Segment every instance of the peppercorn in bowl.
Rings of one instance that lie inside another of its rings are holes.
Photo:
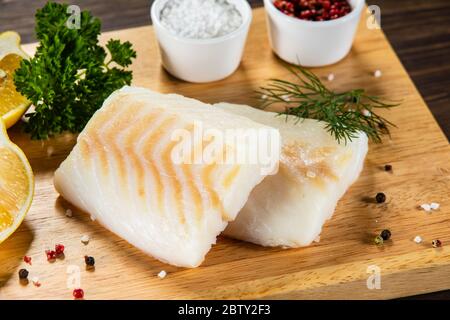
[[[329,65],[337,62],[344,58],[350,51],[364,4],[365,0],[339,0],[329,1],[307,0],[296,1],[284,0],[264,0],[264,4],[269,31],[269,38],[272,49],[281,59],[293,64],[313,67]]]

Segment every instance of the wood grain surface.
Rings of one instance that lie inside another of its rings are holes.
[[[13,141],[21,147],[29,158],[36,176],[36,197],[29,214],[17,232],[0,246],[0,298],[53,299],[71,299],[71,273],[80,268],[81,286],[85,291],[87,299],[121,299],[132,298],[155,299],[192,298],[392,298],[450,289],[450,239],[450,146],[382,32],[378,30],[367,30],[363,16],[352,52],[341,63],[325,68],[316,68],[315,72],[323,78],[331,71],[337,78],[328,84],[337,91],[362,86],[374,94],[403,101],[402,106],[382,113],[399,126],[383,144],[371,144],[363,173],[339,203],[333,219],[325,225],[320,242],[305,248],[286,250],[278,248],[266,248],[221,237],[208,255],[202,266],[196,269],[184,269],[165,265],[142,253],[77,211],[57,195],[52,184],[52,174],[74,145],[74,136],[66,135],[45,142],[31,141],[17,126],[9,132]],[[290,77],[268,46],[263,9],[256,9],[242,64],[238,71],[224,81],[206,84],[191,84],[176,80],[162,70],[152,27],[143,27],[103,34],[102,42],[112,37],[132,41],[139,56],[133,65],[134,84],[165,92],[176,92],[208,102],[224,101],[253,104],[252,92],[269,77]],[[67,247],[65,259],[49,264],[43,250],[53,247],[55,243],[62,243]],[[39,276],[42,287],[19,284],[17,271],[25,265],[30,271],[30,277]],[[381,289],[369,290],[366,284],[371,266],[378,266],[381,272]],[[373,237],[384,228],[389,228],[394,236],[382,246],[373,245]],[[440,202],[442,208],[430,215],[418,209],[418,205],[432,201]],[[83,257],[87,253],[97,259],[95,271],[85,271]],[[381,191],[386,193],[388,202],[380,206],[366,199]],[[431,248],[431,239],[439,238],[445,245],[441,249]],[[33,265],[27,267],[21,260],[25,253],[33,258]],[[85,246],[79,240],[84,233],[91,237],[91,242]],[[372,72],[378,68],[384,71],[382,78],[374,78]],[[393,173],[385,172],[382,168],[386,163],[393,164]],[[158,279],[157,274],[162,270],[169,272],[165,279]],[[412,239],[419,234],[425,241],[417,245]],[[75,211],[72,219],[64,216],[67,209]],[[32,53],[33,44],[25,48]]]
[[[400,5],[398,0],[372,0],[366,2],[370,5],[378,5],[381,10],[381,25],[394,49],[441,127],[448,139],[450,136],[450,59],[450,0],[402,0]],[[106,1],[90,0],[70,0],[70,4],[77,4],[83,9],[91,10],[93,14],[102,20],[104,31],[116,30],[126,28],[148,25],[150,21],[149,16],[149,10],[152,0],[110,0]],[[43,6],[47,0],[0,0],[0,31],[11,29],[19,31],[25,43],[35,41],[34,30],[34,14],[36,9]],[[253,7],[262,6],[263,0],[249,0]]]

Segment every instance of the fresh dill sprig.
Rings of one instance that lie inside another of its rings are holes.
[[[357,137],[360,131],[365,132],[370,139],[375,142],[382,142],[381,135],[390,133],[389,126],[396,126],[376,113],[375,109],[396,107],[399,103],[388,103],[381,101],[379,97],[366,94],[365,89],[357,89],[339,93],[329,90],[316,75],[300,66],[285,66],[296,78],[298,83],[277,79],[270,79],[268,85],[260,88],[257,92],[262,101],[261,107],[265,108],[274,104],[284,104],[285,110],[279,115],[292,115],[298,117],[299,122],[306,118],[316,119],[327,123],[326,128],[337,141],[346,143]]]

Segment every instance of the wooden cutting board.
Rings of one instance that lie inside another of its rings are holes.
[[[335,65],[313,70],[322,77],[334,72],[336,80],[326,83],[332,88],[339,90],[363,87],[373,94],[404,101],[401,106],[382,114],[399,126],[383,144],[371,144],[363,173],[338,204],[334,217],[324,227],[320,242],[305,248],[296,249],[266,248],[221,237],[198,269],[187,269],[172,267],[147,256],[74,209],[55,192],[52,181],[53,172],[68,154],[75,142],[74,136],[66,135],[44,142],[32,141],[16,127],[9,131],[11,137],[24,151],[30,160],[36,177],[36,194],[30,212],[16,233],[0,246],[0,299],[71,299],[73,279],[78,274],[87,299],[255,298],[357,298],[392,298],[441,290],[450,288],[450,149],[449,144],[381,31],[368,29],[363,15],[352,51],[344,60]],[[153,31],[149,26],[106,33],[102,37],[103,42],[112,37],[131,41],[139,55],[133,66],[134,84],[165,92],[176,92],[208,102],[227,101],[237,103],[254,104],[253,91],[271,77],[290,78],[269,47],[263,9],[256,9],[242,64],[238,71],[226,80],[208,84],[192,84],[178,81],[162,70]],[[53,247],[56,242],[66,245],[66,258],[49,264],[43,250]],[[41,287],[19,284],[17,271],[24,266],[30,271],[30,277],[39,276]],[[392,240],[381,246],[373,245],[373,237],[384,228],[392,230]],[[368,202],[365,198],[374,196],[379,191],[387,194],[387,204],[379,205]],[[441,209],[429,214],[418,208],[419,204],[434,202],[441,203]],[[97,262],[95,271],[85,271],[83,258],[86,254],[94,256]],[[378,269],[381,289],[368,289],[367,282]],[[441,249],[432,248],[431,241],[437,237],[444,243]],[[25,265],[21,259],[26,254],[33,258],[33,266]],[[81,235],[89,235],[92,241],[86,246],[80,242]],[[168,271],[166,279],[158,279],[157,274],[162,270]],[[382,170],[385,163],[393,166],[392,174]],[[377,68],[383,72],[382,78],[374,78],[373,73]],[[67,209],[75,211],[72,219],[64,216]],[[417,245],[413,240],[419,234],[425,241]],[[27,45],[26,50],[32,53],[35,45]]]

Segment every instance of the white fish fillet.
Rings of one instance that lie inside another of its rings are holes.
[[[54,181],[56,189],[64,198],[91,215],[108,229],[142,250],[160,260],[177,266],[196,267],[203,261],[204,257],[228,223],[234,219],[247,200],[251,190],[264,178],[259,164],[175,164],[170,156],[176,144],[171,136],[175,129],[184,129],[191,133],[194,122],[200,121],[205,129],[214,129],[222,131],[232,128],[266,128],[260,124],[243,117],[230,114],[195,100],[176,95],[166,95],[135,87],[125,87],[110,96],[92,118],[78,138],[76,146],[55,173]]]
[[[247,106],[222,103],[214,106],[231,113],[247,117],[252,120],[279,129],[282,140],[282,146],[278,173],[267,177],[253,190],[247,203],[234,222],[230,223],[224,233],[228,236],[266,246],[296,247],[309,245],[318,237],[326,220],[331,218],[338,201],[360,174],[368,148],[368,139],[364,133],[360,133],[358,137],[346,145],[337,143],[335,139],[324,129],[325,123],[310,119],[305,119],[300,123],[295,117],[276,116],[276,113],[263,111]]]

